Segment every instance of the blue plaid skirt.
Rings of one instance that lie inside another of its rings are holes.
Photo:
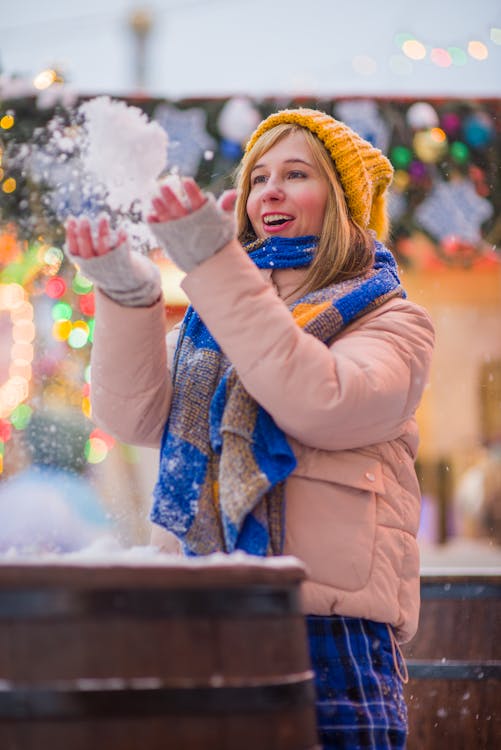
[[[394,651],[389,630],[385,624],[362,619],[338,616],[307,616],[306,621],[312,666],[315,673],[317,722],[321,747],[326,750],[401,750],[405,748],[407,732],[407,711],[404,699],[402,680],[396,669]]]

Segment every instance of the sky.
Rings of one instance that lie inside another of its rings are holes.
[[[83,94],[131,95],[138,90],[137,41],[128,23],[133,11],[147,9],[152,21],[144,52],[145,67],[142,88],[145,94],[170,98],[239,95],[264,96],[415,95],[499,97],[501,93],[501,45],[490,40],[490,28],[501,29],[501,3],[497,0],[300,0],[153,0],[143,3],[132,0],[86,0],[82,4],[65,0],[0,0],[0,64],[3,75],[20,75],[31,79],[44,68],[58,66],[71,86]],[[459,49],[463,57],[469,41],[483,41],[488,57],[478,61],[467,54],[463,65],[438,66],[430,58],[432,49]],[[413,60],[405,56],[395,38],[402,33],[421,41],[426,51],[425,59]]]

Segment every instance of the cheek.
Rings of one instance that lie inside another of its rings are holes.
[[[250,221],[254,226],[254,221],[259,218],[257,203],[257,199],[250,194],[246,204],[246,211]]]
[[[318,226],[317,228],[320,229],[323,221],[327,202],[326,196],[321,192],[313,193],[309,193],[304,196],[302,203],[303,207],[311,218]]]

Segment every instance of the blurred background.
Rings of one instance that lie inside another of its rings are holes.
[[[104,93],[139,108],[167,131],[170,143],[168,166],[195,177],[216,194],[229,185],[247,137],[262,117],[282,106],[316,106],[343,120],[388,154],[396,170],[390,200],[393,231],[390,245],[397,258],[408,295],[431,312],[437,331],[437,346],[430,383],[418,415],[421,437],[418,470],[424,495],[420,536],[424,565],[501,565],[501,189],[499,171],[501,152],[501,10],[499,3],[482,0],[475,3],[401,1],[340,3],[333,0],[251,0],[180,0],[141,4],[124,0],[70,4],[62,0],[0,1],[0,10],[0,483],[0,553],[75,550],[110,532],[125,546],[147,542],[150,495],[157,469],[157,452],[121,444],[93,426],[90,410],[91,375],[89,365],[94,309],[92,285],[64,260],[62,223],[67,213],[85,209],[85,196],[75,192],[69,205],[65,186],[77,182],[72,163],[61,153],[37,170],[33,154],[46,153],[52,132],[73,139],[78,126],[72,114],[81,102]],[[181,318],[187,302],[179,289],[180,274],[163,257],[155,257],[161,269],[166,301],[166,329]]]

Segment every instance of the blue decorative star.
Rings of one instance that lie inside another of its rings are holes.
[[[472,182],[466,178],[449,182],[440,181],[436,182],[431,192],[415,211],[415,219],[427,232],[440,241],[451,236],[468,243],[475,244],[482,240],[481,225],[492,216],[494,210],[492,204],[484,198],[478,195]]]
[[[168,135],[168,158],[167,169],[176,169],[181,174],[187,176],[194,176],[197,172],[204,152],[215,149],[216,145],[215,140],[206,132],[206,112],[201,108],[193,108],[185,110],[181,110],[169,105],[162,104],[155,109],[153,117],[166,131]]]

